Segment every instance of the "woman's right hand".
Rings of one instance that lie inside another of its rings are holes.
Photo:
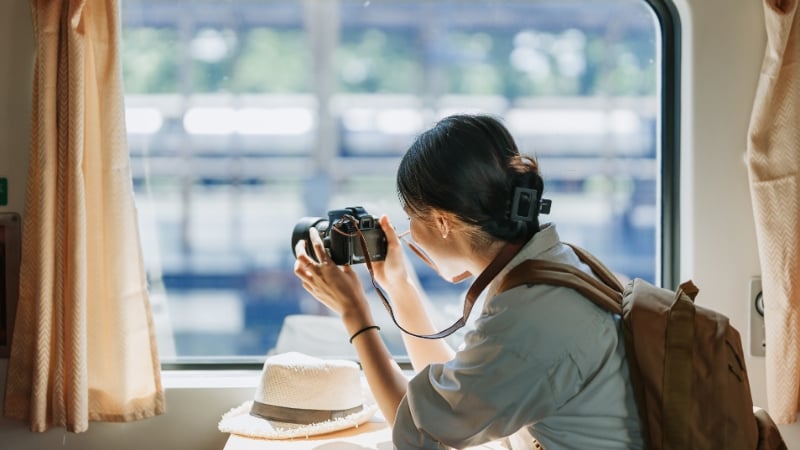
[[[364,290],[357,275],[349,265],[337,266],[328,254],[316,228],[311,227],[309,233],[315,259],[306,252],[306,242],[302,239],[296,244],[295,251],[297,257],[294,267],[294,273],[302,282],[304,288],[318,300],[342,317],[349,331],[372,324],[372,320]]]

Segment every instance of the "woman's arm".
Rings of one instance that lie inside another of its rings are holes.
[[[380,218],[380,224],[387,237],[387,259],[383,262],[374,263],[374,270],[375,278],[389,296],[395,317],[402,327],[417,334],[432,334],[438,331],[426,307],[427,302],[413,268],[405,259],[400,241],[394,228],[385,215]],[[441,363],[452,359],[454,355],[453,349],[442,339],[425,339],[412,336],[403,333],[402,337],[414,369],[418,371],[432,363]]]
[[[417,334],[432,334],[440,331],[435,325],[430,315],[426,309],[426,302],[420,290],[413,281],[409,280],[403,285],[395,287],[389,295],[394,301],[393,306],[396,319],[404,328]],[[432,363],[443,363],[454,358],[455,352],[444,339],[424,339],[402,333],[402,337],[414,370],[418,371]]]
[[[357,353],[369,387],[384,417],[390,425],[394,424],[398,406],[406,393],[407,385],[407,380],[387,349],[377,329],[371,329],[359,334],[352,341]],[[345,324],[351,337],[364,327]]]
[[[295,248],[297,257],[294,267],[295,274],[302,282],[304,288],[317,299],[339,315],[349,335],[353,336],[360,331],[375,324],[367,302],[365,293],[355,272],[350,266],[337,266],[331,260],[316,229],[310,228],[310,238],[316,257],[316,261],[305,252],[305,241],[300,240]],[[387,421],[393,424],[397,408],[406,391],[407,381],[401,370],[392,358],[376,328],[371,328],[350,339],[356,350],[366,378],[374,397]]]

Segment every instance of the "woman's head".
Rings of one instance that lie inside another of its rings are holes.
[[[530,221],[511,218],[512,203],[516,187],[529,188],[537,192],[536,202],[541,199],[543,180],[539,174],[537,162],[532,158],[521,155],[511,135],[499,120],[487,115],[453,115],[443,119],[416,139],[402,159],[397,174],[398,195],[404,208],[414,218],[424,220],[434,211],[449,213],[465,224],[474,246],[484,246],[487,240],[518,241],[528,240],[539,228],[538,208]]]

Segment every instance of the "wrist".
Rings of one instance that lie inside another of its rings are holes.
[[[414,279],[409,276],[398,280],[393,283],[389,284],[386,289],[388,293],[403,293],[412,291],[416,290],[416,285]]]
[[[355,338],[363,334],[371,331],[374,330],[378,332],[380,331],[380,327],[376,325],[369,325],[360,329],[352,334],[349,340],[350,343],[352,344]]]
[[[349,335],[352,335],[365,327],[374,325],[375,322],[368,309],[365,311],[351,311],[342,315],[342,320],[345,328]]]

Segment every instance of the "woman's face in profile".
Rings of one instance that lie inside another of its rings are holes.
[[[452,281],[460,281],[465,270],[465,262],[461,251],[464,245],[463,239],[459,239],[452,231],[452,227],[443,223],[444,217],[433,211],[430,216],[423,217],[413,214],[409,214],[409,225],[412,239],[425,253],[434,265],[442,278]]]

